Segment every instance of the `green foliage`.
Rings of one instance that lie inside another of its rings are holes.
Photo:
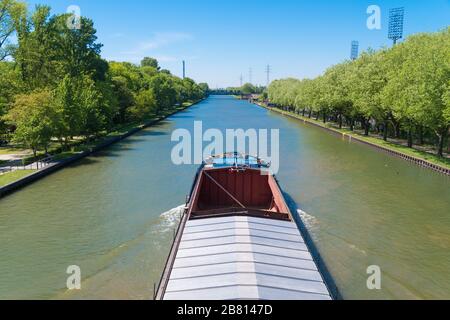
[[[33,150],[35,156],[38,149],[42,148],[46,150],[55,132],[55,125],[59,120],[58,116],[51,104],[51,93],[48,89],[25,94],[21,94],[17,96],[13,105],[10,111],[6,117],[6,119],[13,122],[17,127],[14,136],[14,141],[27,147]]]
[[[0,62],[5,60],[9,56],[14,52],[15,46],[11,43],[10,38],[15,30],[14,21],[24,12],[25,8],[24,4],[15,0],[0,0]]]
[[[146,89],[148,90],[143,90],[138,93],[136,97],[136,102],[134,106],[130,108],[130,113],[133,120],[141,120],[146,118],[154,114],[157,109],[157,102],[152,89]]]
[[[158,61],[156,59],[149,57],[145,57],[141,62],[141,67],[151,67],[159,71],[160,69],[160,67]]]
[[[327,69],[324,75],[311,80],[284,79],[272,82],[268,90],[269,99],[272,103],[292,110],[313,113],[318,116],[322,113],[326,122],[330,116],[342,124],[344,118],[353,129],[353,120],[359,120],[368,134],[370,129],[378,129],[381,125],[385,139],[387,139],[389,123],[393,123],[398,135],[399,127],[407,132],[409,145],[412,146],[413,132],[434,132],[437,138],[438,154],[442,155],[444,143],[448,136],[450,125],[450,28],[437,33],[418,34],[410,37],[404,42],[390,49],[384,49],[377,51],[370,50],[364,53],[355,61],[346,61]]]
[[[220,94],[222,93],[238,95],[260,94],[264,92],[266,88],[265,87],[255,86],[253,84],[249,83],[245,83],[242,87],[230,87],[225,90],[224,89],[218,90],[214,90],[214,92],[216,92]]]
[[[200,99],[209,92],[207,84],[197,85],[191,78],[180,79],[166,70],[161,70],[157,59],[145,57],[139,66],[130,63],[108,62],[102,59],[100,55],[102,45],[97,42],[96,31],[92,20],[82,17],[79,29],[67,28],[67,22],[71,15],[51,15],[50,7],[37,5],[33,12],[29,13],[26,6],[13,0],[0,0],[0,91],[0,140],[9,135],[8,131],[12,132],[13,141],[23,144],[36,152],[41,149],[47,149],[51,140],[56,137],[64,147],[74,137],[92,138],[113,130],[118,126],[125,126],[131,121],[143,121],[163,111],[174,109],[177,104]],[[7,39],[14,31],[17,35],[17,46],[7,52],[12,55],[14,62],[1,62],[8,49],[3,46],[3,39]]]

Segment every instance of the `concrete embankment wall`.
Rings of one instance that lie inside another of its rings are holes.
[[[353,135],[346,134],[332,128],[326,127],[312,121],[305,119],[297,117],[289,113],[284,112],[275,108],[271,108],[261,104],[255,103],[257,105],[264,108],[284,115],[314,126],[318,127],[332,133],[345,139],[351,142],[354,141],[370,146],[379,150],[413,163],[424,168],[430,169],[445,175],[450,176],[450,169],[432,163],[426,160],[421,159],[405,154],[401,152],[390,149],[386,147],[375,144],[357,137]]]
[[[23,178],[0,188],[0,198],[1,198],[26,186],[55,172],[88,156],[112,145],[132,135],[133,135],[146,128],[156,124],[161,121],[198,103],[202,101],[202,99],[193,104],[182,109],[176,111],[156,120],[149,122],[138,127],[134,128],[122,135],[114,137],[112,137],[90,149],[74,156],[63,160],[57,163],[50,165]]]

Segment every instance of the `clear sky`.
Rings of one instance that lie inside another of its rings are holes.
[[[144,56],[151,56],[158,59],[163,68],[171,70],[174,74],[181,75],[181,61],[186,59],[188,76],[199,82],[208,82],[211,87],[239,86],[241,73],[245,82],[249,81],[249,69],[252,68],[252,83],[266,85],[265,65],[270,64],[272,69],[271,79],[283,78],[288,76],[300,78],[318,76],[329,66],[349,58],[351,40],[359,40],[361,49],[382,47],[391,43],[387,38],[389,8],[404,6],[406,11],[405,34],[440,30],[450,25],[450,0],[309,0],[240,0],[97,0],[28,0],[31,5],[38,3],[51,5],[54,13],[64,13],[70,5],[80,6],[82,15],[93,19],[98,32],[99,42],[104,44],[102,55],[109,60],[137,62]],[[381,8],[382,30],[369,30],[365,24],[369,15],[365,12],[369,5],[377,5]]]

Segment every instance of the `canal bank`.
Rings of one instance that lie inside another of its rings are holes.
[[[171,160],[171,152],[176,143],[170,141],[174,130],[185,129],[193,133],[195,121],[202,121],[204,129],[214,128],[223,132],[231,128],[280,129],[280,170],[277,176],[283,190],[292,200],[306,226],[344,299],[450,299],[450,283],[448,278],[450,241],[450,179],[434,171],[420,170],[417,166],[360,144],[339,139],[313,126],[305,126],[297,120],[230,97],[212,96],[202,102],[137,133],[40,180],[0,201],[0,299],[149,299],[161,276],[185,200],[191,189],[198,166],[176,166]],[[79,265],[82,276],[82,290],[66,290],[67,266]],[[382,281],[381,291],[367,289],[368,266],[380,266]]]
[[[423,168],[430,169],[445,175],[450,176],[450,168],[437,164],[431,162],[424,159],[409,155],[389,147],[381,145],[367,140],[363,137],[358,136],[353,133],[349,132],[345,132],[342,130],[325,125],[317,121],[312,120],[294,113],[278,109],[278,108],[269,107],[262,103],[257,102],[253,102],[253,104],[271,111],[276,112],[281,114],[301,121],[306,124],[312,125],[323,129],[344,139],[350,142],[355,141],[364,144],[382,151],[394,156],[413,163]]]
[[[178,108],[174,111],[168,114],[137,126],[124,133],[110,137],[103,138],[101,142],[92,147],[87,150],[63,159],[50,164],[18,180],[4,186],[0,187],[0,199],[5,196],[20,189],[59,170],[99,151],[112,145],[137,133],[144,129],[154,125],[165,119],[194,105],[203,100],[202,99],[191,104]]]

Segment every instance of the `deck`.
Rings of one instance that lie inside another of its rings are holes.
[[[174,262],[163,298],[167,300],[225,300],[248,299],[273,300],[330,300],[331,296],[303,239],[294,222],[243,216],[231,216],[227,217],[218,217],[187,221]]]

